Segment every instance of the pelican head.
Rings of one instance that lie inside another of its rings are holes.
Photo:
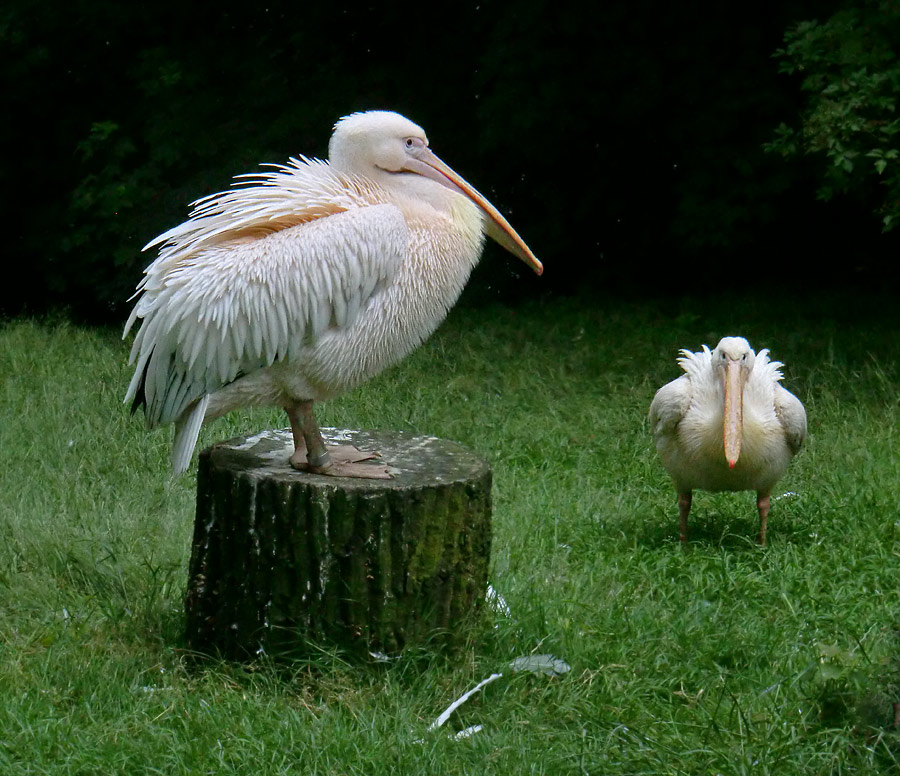
[[[397,113],[386,111],[368,111],[343,117],[336,123],[329,145],[329,164],[338,170],[370,178],[390,189],[407,189],[412,193],[423,190],[413,185],[413,176],[428,179],[472,201],[486,215],[485,230],[488,235],[506,249],[529,265],[538,274],[542,274],[542,264],[498,210],[479,192],[430,150],[426,134],[421,127]]]
[[[329,144],[329,163],[337,169],[370,177],[377,175],[377,170],[393,173],[404,172],[410,149],[429,146],[426,134],[421,127],[397,113],[388,111],[370,111],[351,114],[340,119],[335,125]]]
[[[742,420],[743,388],[754,364],[755,354],[746,339],[739,337],[723,337],[712,353],[713,368],[723,381],[724,393],[724,411],[723,415],[725,455],[730,468],[734,467],[740,456],[742,436]]]

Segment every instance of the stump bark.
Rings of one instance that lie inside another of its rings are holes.
[[[365,451],[378,451],[394,477],[389,480],[335,478],[295,471],[287,461],[294,447],[289,429],[221,442],[201,452],[199,459],[196,514],[186,602],[186,634],[189,648],[234,659],[302,653],[320,645],[390,653],[437,637],[440,643],[452,642],[485,598],[491,541],[491,471],[487,462],[457,443],[400,432],[322,430],[327,444],[348,441]]]

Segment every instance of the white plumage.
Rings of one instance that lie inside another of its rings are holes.
[[[488,201],[430,151],[423,129],[396,113],[376,111],[343,117],[336,125],[329,147],[329,163],[301,157],[260,176],[243,176],[235,189],[198,200],[188,221],[159,236],[146,247],[160,246],[158,257],[145,271],[125,333],[141,318],[130,355],[136,366],[125,400],[143,406],[149,427],[175,422],[173,469],[187,469],[201,424],[246,404],[281,405],[289,414],[297,448],[291,464],[323,473],[357,476],[385,476],[383,470],[353,464],[371,455],[326,453],[311,406],[354,387],[404,357],[434,331],[458,297],[480,255],[486,233],[541,273],[541,264],[508,223]]]
[[[771,490],[784,473],[805,439],[807,426],[805,409],[798,399],[780,385],[782,363],[770,360],[766,348],[756,354],[744,338],[725,337],[712,352],[705,344],[700,352],[683,351],[678,361],[685,374],[656,391],[648,413],[658,452],[678,491],[682,541],[686,541],[687,521],[694,489],[717,491],[756,490],[760,519],[760,542],[764,545]]]

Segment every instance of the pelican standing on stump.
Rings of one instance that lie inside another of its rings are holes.
[[[807,421],[804,407],[796,397],[780,385],[782,363],[770,360],[766,348],[756,354],[743,337],[724,337],[712,352],[705,344],[700,352],[683,351],[678,361],[685,374],[656,391],[649,412],[649,421],[659,454],[676,487],[681,525],[681,542],[687,541],[687,523],[694,489],[717,491],[756,490],[760,522],[759,544],[765,545],[771,490],[784,473],[806,437]]]
[[[406,356],[435,330],[459,296],[482,251],[485,233],[540,274],[542,265],[495,206],[431,152],[423,129],[394,112],[373,111],[346,116],[335,124],[327,162],[302,157],[261,175],[243,177],[233,189],[197,201],[188,220],[158,237],[145,247],[160,246],[158,258],[145,269],[124,334],[141,318],[129,359],[137,365],[124,400],[144,409],[148,427],[175,423],[172,462],[176,474],[188,468],[202,423],[245,405],[281,405],[290,419],[295,449],[289,463],[296,468],[337,476],[388,477],[387,469],[358,462],[374,457],[353,448],[326,448],[313,412],[314,403],[348,391]]]

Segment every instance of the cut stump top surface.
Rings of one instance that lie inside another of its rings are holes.
[[[327,476],[298,471],[290,466],[289,459],[294,450],[291,429],[266,430],[255,434],[219,442],[206,450],[215,468],[239,470],[245,475],[285,481],[302,479],[306,482],[334,486],[338,484],[345,490],[401,489],[428,483],[436,485],[467,481],[477,478],[489,470],[489,463],[470,450],[454,441],[402,431],[349,430],[325,427],[320,430],[327,445],[351,444],[365,452],[377,452],[379,457],[375,462],[388,466],[392,478],[384,480]]]

